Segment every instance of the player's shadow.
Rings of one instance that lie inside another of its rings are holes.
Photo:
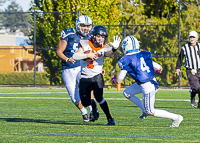
[[[0,120],[3,120],[9,122],[28,122],[43,123],[58,124],[73,125],[91,125],[93,124],[86,123],[82,122],[84,123],[80,123],[79,121],[52,121],[48,120],[34,119],[20,118],[0,118]],[[94,124],[97,125],[99,124]]]

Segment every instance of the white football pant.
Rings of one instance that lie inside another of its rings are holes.
[[[154,84],[153,84],[150,82],[146,82],[146,83],[139,85],[136,83],[133,84],[126,89],[125,89],[123,93],[125,97],[132,101],[135,104],[140,107],[141,110],[145,113],[150,115],[154,113],[155,94],[158,91],[155,88]],[[143,102],[137,97],[134,95],[142,93],[143,95]]]
[[[81,73],[80,72],[81,68],[79,65],[79,67],[68,69],[62,70],[62,74],[63,80],[65,84],[65,86],[67,90],[73,104],[78,105],[80,101],[79,91],[78,88],[78,84],[81,77]]]
[[[145,113],[149,115],[150,115],[154,114],[155,117],[168,118],[173,120],[177,120],[178,119],[178,115],[173,113],[168,112],[168,111],[157,109],[154,108],[155,99],[155,95],[157,91],[155,88],[154,84],[153,84],[150,82],[146,82],[146,83],[139,85],[136,83],[133,84],[126,89],[125,89],[123,93],[126,98],[127,98],[135,104],[140,107],[144,114]],[[134,95],[142,93],[143,97],[143,102],[137,97]]]

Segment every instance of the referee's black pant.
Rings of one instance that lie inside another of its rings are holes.
[[[191,69],[186,69],[186,71],[188,79],[190,86],[194,92],[199,93],[200,93],[200,70],[197,70],[197,72],[194,76],[191,72]]]

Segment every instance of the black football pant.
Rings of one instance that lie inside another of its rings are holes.
[[[84,104],[82,105],[86,107],[90,105],[91,105],[91,92],[93,89],[94,95],[94,96],[96,100],[98,103],[102,101],[103,97],[103,90],[104,82],[102,74],[99,74],[91,78],[82,78],[80,79],[79,88],[79,92],[82,104]]]

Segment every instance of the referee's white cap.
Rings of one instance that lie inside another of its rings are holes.
[[[192,30],[189,34],[189,37],[193,36],[194,37],[198,37],[198,36],[197,32],[193,30],[193,32]]]

